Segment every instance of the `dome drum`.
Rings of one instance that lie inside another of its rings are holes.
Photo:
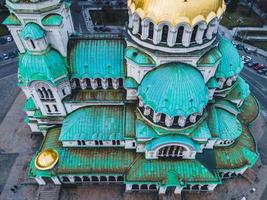
[[[179,116],[170,116],[166,114],[162,113],[158,113],[148,106],[143,104],[141,99],[139,99],[139,110],[144,117],[151,122],[157,125],[159,125],[168,128],[183,128],[191,126],[199,121],[203,115],[203,110],[202,112],[194,113],[188,116],[189,117]]]

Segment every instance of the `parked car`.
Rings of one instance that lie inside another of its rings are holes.
[[[6,38],[7,42],[12,42],[13,40],[12,36],[9,36]]]
[[[5,52],[3,55],[3,60],[8,60],[9,58],[9,57]]]
[[[242,56],[242,60],[246,63],[250,62],[252,59],[250,56]]]
[[[240,44],[237,44],[236,47],[238,50],[244,50],[244,46]]]
[[[248,54],[250,54],[254,52],[252,49],[245,47],[244,46],[244,51]]]
[[[13,58],[17,57],[16,53],[14,52],[9,52],[8,56],[11,58]]]
[[[246,62],[246,66],[250,68],[252,68],[256,65],[259,64],[259,63],[251,61],[247,63]]]
[[[258,65],[254,65],[253,68],[253,69],[257,71],[258,70],[264,68],[266,66],[263,64],[256,64]]]
[[[266,67],[258,70],[257,69],[257,73],[262,75],[266,73],[267,73],[267,68]]]

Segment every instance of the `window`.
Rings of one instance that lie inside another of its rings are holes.
[[[116,141],[114,140],[112,140],[112,145],[116,145]]]
[[[97,176],[92,176],[92,182],[98,182],[99,180]]]
[[[53,93],[52,93],[51,89],[47,89],[48,95],[49,93],[49,98],[54,99]]]
[[[79,147],[81,145],[81,141],[78,140],[77,143]]]
[[[55,112],[58,112],[58,109],[56,105],[53,105]]]
[[[141,36],[142,34],[142,22],[140,18],[139,21],[139,28],[138,32]]]
[[[47,112],[50,113],[51,111],[50,106],[48,105],[46,105]]]
[[[132,142],[132,146],[135,147],[136,145],[136,143],[134,142]]]
[[[86,176],[82,176],[84,177],[82,178],[84,182],[89,182],[90,180],[90,178]]]
[[[117,181],[123,182],[122,181],[124,180],[123,177],[124,176],[118,176]]]
[[[111,182],[115,182],[116,180],[114,176],[109,176],[109,181]]]
[[[120,145],[120,140],[117,140],[117,145]]]
[[[74,182],[81,182],[83,180],[78,176],[74,176]]]
[[[64,97],[66,94],[64,89],[62,89],[62,93]]]
[[[162,35],[162,42],[167,42],[168,35],[169,29],[170,28],[166,25],[163,26]]]
[[[196,25],[193,30],[191,38],[191,42],[195,41],[195,40],[199,26],[197,25]]]
[[[149,187],[145,184],[142,184],[141,187],[142,190],[147,190],[148,188]]]
[[[43,86],[42,89],[42,90],[45,96],[45,99],[49,99],[49,95],[47,91]]]
[[[96,139],[95,141],[95,145],[99,145],[99,143]]]
[[[37,48],[36,47],[32,39],[30,39],[30,43],[31,43],[33,49]]]
[[[99,145],[103,145],[103,141],[99,141]]]
[[[182,40],[184,31],[184,27],[182,26],[180,27],[179,28],[177,34],[176,43],[182,43]]]
[[[69,178],[67,176],[63,176],[62,179],[63,182],[70,182]]]
[[[152,190],[157,190],[157,186],[154,184],[153,184],[149,186],[149,189]]]
[[[132,190],[139,190],[139,185],[135,184],[132,185]]]
[[[151,21],[149,24],[149,33],[148,38],[152,40],[153,39],[154,29],[154,25]]]
[[[107,177],[103,176],[100,176],[100,181],[105,182],[107,181]]]

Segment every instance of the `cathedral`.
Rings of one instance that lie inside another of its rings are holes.
[[[27,114],[25,121],[33,131],[44,135],[42,144],[28,165],[28,177],[36,180],[39,185],[52,184],[124,184],[126,192],[135,191],[154,191],[160,194],[169,193],[180,193],[184,191],[212,191],[225,180],[242,174],[256,163],[259,156],[256,143],[249,129],[250,125],[257,117],[259,108],[257,100],[250,93],[249,86],[239,75],[243,67],[243,62],[233,43],[217,33],[220,21],[226,9],[225,0],[128,0],[128,22],[122,34],[81,34],[76,32],[71,12],[71,2],[60,0],[5,0],[10,13],[3,23],[8,27],[20,52],[18,74],[18,84],[27,98],[24,109]]]

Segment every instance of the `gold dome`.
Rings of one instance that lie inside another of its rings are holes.
[[[226,8],[224,0],[164,0],[128,0],[128,6],[132,13],[136,12],[142,19],[146,18],[150,18],[154,23],[158,24],[161,22],[168,22],[174,26],[180,23],[187,23],[193,26],[199,22],[204,20],[207,24],[216,17],[220,18],[224,12]]]
[[[53,168],[58,161],[59,158],[58,153],[56,150],[52,149],[48,149],[39,153],[38,155],[35,159],[35,167],[40,170],[48,170]]]

